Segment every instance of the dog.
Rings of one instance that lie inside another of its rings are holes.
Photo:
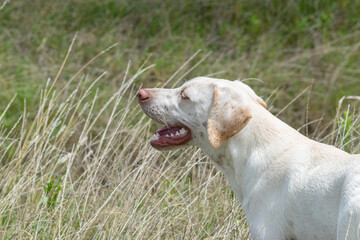
[[[158,150],[166,150],[193,145],[200,147],[209,157],[216,168],[224,174],[237,197],[246,215],[252,238],[272,240],[291,239],[339,239],[360,239],[360,154],[351,155],[333,146],[320,143],[306,137],[270,113],[266,108],[266,103],[247,85],[239,81],[233,81],[203,77],[199,77],[184,83],[181,87],[173,89],[141,89],[138,94],[138,101],[143,111],[152,119],[166,126],[156,131],[149,143]]]

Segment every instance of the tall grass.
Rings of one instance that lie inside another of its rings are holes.
[[[135,101],[137,90],[134,85],[137,78],[152,66],[139,69],[137,73],[131,76],[127,70],[120,87],[99,107],[100,90],[94,87],[105,74],[100,74],[94,80],[76,73],[72,81],[78,82],[58,89],[55,82],[61,77],[61,71],[54,80],[49,79],[39,95],[39,106],[34,119],[28,120],[29,113],[26,108],[11,129],[2,128],[0,135],[1,156],[0,181],[0,238],[5,239],[179,239],[246,239],[250,238],[245,217],[238,202],[221,173],[217,172],[200,150],[194,147],[170,152],[159,152],[150,147],[148,140],[151,136],[152,123],[140,110]],[[336,145],[354,152],[360,152],[359,129],[359,115],[348,108],[344,111],[339,103],[338,114],[334,131],[323,138],[324,143],[334,139]],[[0,118],[0,122],[3,123],[6,108]],[[106,120],[101,118],[107,112]]]
[[[255,77],[264,81],[246,81],[267,100],[269,110],[314,139],[337,146],[353,153],[360,153],[358,96],[341,98],[345,95],[359,95],[359,42],[360,26],[357,22],[359,1],[315,1],[311,4],[307,1],[269,1],[263,4],[258,1],[234,1],[230,4],[210,1],[153,1],[151,6],[148,1],[46,1],[31,1],[2,1],[7,4],[0,12],[0,110],[0,238],[5,239],[249,239],[249,233],[245,217],[238,202],[221,173],[217,172],[200,150],[194,147],[170,152],[158,152],[149,146],[148,141],[155,126],[140,110],[135,100],[136,92],[141,85],[152,87],[166,83],[171,87],[195,76],[212,74],[229,79]],[[78,30],[78,41],[73,44],[78,50],[67,56],[67,65],[61,66],[61,55],[66,49],[70,40]],[[94,63],[91,59],[106,46],[119,42],[117,48],[111,48],[112,56],[104,55]],[[152,67],[146,62],[156,62],[156,67]],[[46,81],[48,75],[55,77]]]
[[[0,208],[1,238],[6,239],[114,239],[123,238],[127,239],[212,238],[246,238],[248,234],[245,218],[239,205],[222,175],[216,171],[199,149],[193,148],[171,152],[159,152],[150,147],[147,141],[150,136],[151,121],[145,117],[135,105],[134,100],[136,93],[134,82],[139,75],[148,68],[139,70],[134,76],[125,75],[121,86],[96,112],[100,91],[93,88],[103,75],[93,80],[83,77],[79,79],[75,89],[68,85],[61,89],[55,89],[57,78],[48,81],[41,92],[38,110],[33,121],[29,121],[26,107],[12,129],[1,129],[1,153]],[[100,130],[97,123],[105,110],[111,114]]]

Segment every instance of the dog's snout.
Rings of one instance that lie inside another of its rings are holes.
[[[143,102],[149,99],[150,97],[149,93],[144,89],[140,89],[138,94],[138,98],[139,102]]]

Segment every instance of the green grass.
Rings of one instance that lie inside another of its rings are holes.
[[[149,2],[120,0],[90,1],[71,1],[53,2],[36,0],[38,1],[12,1],[1,11],[0,18],[1,61],[0,82],[7,90],[2,99],[4,104],[10,100],[16,91],[18,95],[8,117],[15,116],[26,97],[29,107],[38,106],[33,96],[38,94],[38,90],[48,77],[54,78],[75,32],[79,32],[69,63],[64,70],[59,85],[63,84],[92,57],[114,43],[120,43],[107,56],[96,62],[83,73],[94,77],[106,70],[108,74],[99,85],[102,95],[110,95],[112,89],[118,88],[129,61],[131,61],[130,73],[134,74],[145,61],[156,64],[155,68],[148,72],[136,81],[136,88],[142,84],[149,87],[165,81],[186,61],[198,50],[202,50],[174,79],[178,78],[206,56],[205,60],[196,68],[184,77],[181,82],[196,76],[217,73],[217,77],[231,79],[258,78],[264,82],[251,82],[252,86],[267,99],[274,89],[278,89],[278,96],[271,103],[280,108],[284,106],[300,92],[314,82],[310,103],[311,118],[317,119],[323,117],[327,122],[333,118],[337,101],[344,95],[354,95],[360,91],[358,64],[360,57],[358,46],[359,28],[357,22],[360,5],[360,1],[327,1],[323,0],[290,2],[286,1],[163,1],[157,0]],[[300,111],[306,104],[306,98],[301,98],[294,103],[292,111],[283,112],[282,118],[298,127],[305,123],[305,111]],[[18,85],[12,82],[23,82]]]
[[[92,0],[62,1],[11,1],[0,12],[0,102],[1,106],[0,151],[1,162],[0,169],[0,236],[5,239],[36,238],[80,239],[89,238],[160,239],[248,238],[248,229],[241,208],[223,176],[217,172],[198,149],[192,148],[182,151],[158,153],[146,142],[155,126],[150,120],[143,115],[134,100],[138,88],[160,86],[172,78],[166,86],[172,87],[196,76],[207,75],[229,79],[248,79],[247,83],[267,101],[270,111],[295,128],[314,139],[335,145],[351,153],[359,153],[359,101],[354,98],[341,98],[348,95],[357,96],[360,91],[360,53],[358,16],[360,12],[360,1],[327,1],[323,0],[305,1],[159,1]],[[75,34],[77,35],[65,65],[61,67]],[[115,43],[118,44],[99,56],[94,57]],[[156,65],[137,75],[136,73],[152,64]],[[6,106],[13,99],[6,112]]]

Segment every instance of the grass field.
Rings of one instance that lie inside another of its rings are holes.
[[[205,75],[229,79],[244,79],[267,101],[270,111],[301,132],[316,140],[335,145],[349,152],[360,153],[360,100],[344,96],[360,96],[360,26],[358,18],[360,11],[360,1],[305,1],[212,1],[108,0],[28,1],[10,0],[0,11],[0,123],[0,158],[0,238],[8,239],[248,239],[249,235],[245,217],[240,206],[223,176],[197,148],[167,152],[158,152],[150,147],[147,141],[156,127],[140,110],[136,102],[136,92],[140,87],[177,86],[196,76]]]

